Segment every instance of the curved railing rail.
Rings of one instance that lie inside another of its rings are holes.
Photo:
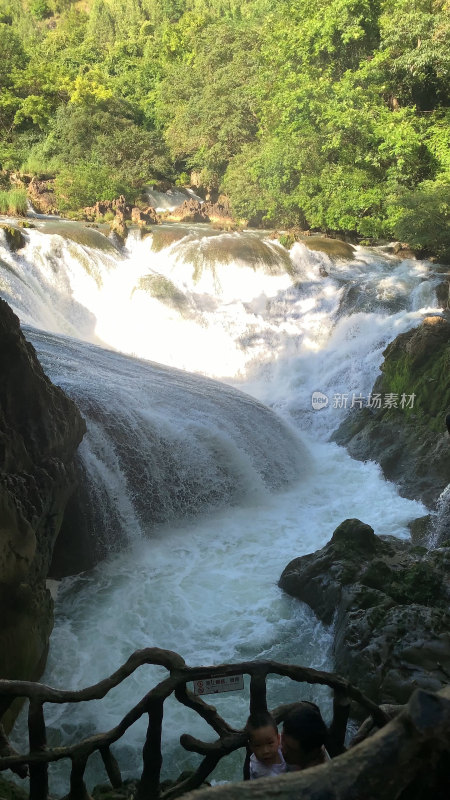
[[[136,651],[114,674],[92,686],[78,691],[60,690],[41,684],[23,681],[0,680],[0,700],[12,701],[17,698],[27,698],[29,702],[28,720],[29,752],[21,755],[11,747],[0,725],[0,771],[10,769],[22,776],[28,770],[30,779],[29,800],[48,800],[48,764],[66,758],[71,760],[70,790],[65,800],[88,800],[89,796],[83,779],[88,759],[96,750],[100,753],[112,786],[117,789],[122,783],[120,768],[110,749],[111,745],[122,737],[126,730],[144,715],[148,715],[148,728],[143,750],[143,768],[135,800],[172,800],[185,792],[200,786],[224,756],[246,745],[246,733],[230,726],[217,712],[215,708],[187,689],[187,682],[239,674],[250,674],[250,713],[267,709],[266,680],[269,674],[287,677],[297,683],[322,684],[330,687],[334,692],[333,719],[329,729],[328,748],[332,756],[343,752],[350,701],[357,701],[380,727],[388,721],[384,711],[347,680],[337,675],[300,666],[268,661],[255,661],[209,666],[188,667],[182,657],[174,652],[157,648]],[[168,676],[151,689],[111,730],[84,739],[76,744],[53,748],[47,748],[44,703],[75,703],[102,698],[144,664],[163,666],[168,670]],[[203,742],[186,733],[179,738],[184,749],[203,755],[203,759],[193,776],[160,793],[160,774],[162,762],[161,743],[164,703],[171,694],[181,703],[199,714],[219,736],[215,742]],[[278,723],[295,703],[272,709]]]

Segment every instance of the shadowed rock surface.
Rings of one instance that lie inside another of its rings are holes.
[[[450,618],[448,612],[450,589],[449,569],[450,548],[440,548],[430,552],[409,542],[388,536],[378,537],[370,526],[354,519],[344,521],[335,531],[329,543],[318,552],[292,560],[282,574],[278,585],[289,594],[307,603],[325,624],[335,621],[334,643],[336,671],[357,685],[376,702],[405,703],[416,686],[436,692],[450,680]]]
[[[411,498],[420,499],[429,506],[433,506],[450,481],[450,446],[444,418],[450,409],[450,322],[442,316],[427,317],[419,327],[398,336],[384,351],[385,359],[372,393],[384,396],[390,393],[396,397],[396,407],[365,408],[352,411],[333,436],[337,443],[345,446],[354,459],[378,461],[388,479],[396,482],[402,495]],[[401,407],[401,394],[415,395],[412,408]]]
[[[23,788],[11,782],[4,778],[0,774],[0,796],[1,800],[28,800],[28,792]]]
[[[0,608],[0,677],[33,680],[39,677],[45,664],[49,636],[53,625],[52,602],[45,585],[54,544],[59,531],[66,504],[75,486],[73,457],[85,430],[85,424],[75,404],[57,387],[52,384],[42,370],[33,347],[23,338],[18,319],[4,300],[0,300]]]

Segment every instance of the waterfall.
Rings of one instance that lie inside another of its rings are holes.
[[[192,199],[202,202],[202,198],[197,195],[192,189],[169,189],[168,191],[164,192],[148,187],[146,193],[149,204],[159,213],[166,211],[172,211],[187,200]]]
[[[399,497],[394,486],[384,481],[377,464],[355,462],[329,438],[347,412],[354,396],[366,398],[378,373],[384,348],[396,335],[418,324],[434,302],[434,285],[425,262],[397,259],[381,248],[359,248],[346,260],[296,242],[289,253],[263,232],[225,233],[200,225],[161,225],[143,239],[134,231],[120,250],[98,230],[67,222],[34,219],[34,228],[24,230],[26,246],[13,254],[0,239],[0,291],[21,318],[49,376],[77,401],[88,421],[88,433],[80,449],[91,513],[87,526],[107,558],[90,571],[61,581],[45,683],[74,688],[89,685],[115,670],[133,650],[150,645],[176,650],[192,665],[262,657],[326,668],[331,667],[330,632],[318,624],[309,610],[280,592],[276,581],[290,559],[323,546],[342,519],[355,516],[372,525],[377,533],[408,537],[407,523],[425,512],[422,505]],[[46,709],[52,744],[111,727],[150,687],[161,672],[144,669],[102,701],[71,709],[58,707]],[[172,777],[197,762],[177,744],[180,732],[209,737],[211,733],[183,709],[169,703],[164,726],[164,776]],[[145,726],[136,726],[115,750],[127,776],[137,775]],[[247,694],[231,693],[218,701],[219,711],[234,725],[244,725],[248,707]],[[294,699],[292,687],[276,679],[269,683],[269,705]],[[331,706],[326,691],[301,686],[300,697],[318,700],[327,715]],[[240,766],[238,756],[218,768],[215,779],[238,777]],[[61,766],[55,766],[52,781],[63,792]],[[318,411],[311,402],[316,391],[328,402]],[[90,783],[104,779],[100,767],[91,766]]]
[[[42,366],[76,402],[87,422],[88,431],[79,449],[85,480],[84,492],[78,497],[85,519],[77,518],[77,554],[72,552],[73,525],[63,530],[58,540],[52,575],[73,574],[109,552],[113,552],[149,533],[156,525],[210,511],[214,508],[260,502],[267,491],[276,491],[297,480],[308,467],[308,451],[289,426],[265,406],[234,388],[205,378],[149,362],[137,360],[81,342],[26,329],[26,334],[38,351]]]

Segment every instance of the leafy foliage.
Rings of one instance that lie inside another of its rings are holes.
[[[445,263],[450,263],[450,182],[426,181],[413,190],[404,193],[396,199],[391,212],[394,232],[397,238],[403,241],[407,239],[412,246],[429,253],[435,253]]]
[[[9,191],[0,191],[0,213],[12,215],[24,215],[27,210],[27,197],[25,189],[13,189]]]
[[[73,209],[121,190],[135,196],[146,183],[164,178],[184,184],[191,168],[199,174],[205,186],[228,192],[235,214],[258,224],[307,226],[369,237],[398,237],[425,251],[448,259],[448,191],[450,171],[449,95],[450,51],[450,0],[317,0],[315,5],[303,0],[217,0],[214,4],[201,0],[0,0],[0,162],[3,167],[55,174],[62,204]]]

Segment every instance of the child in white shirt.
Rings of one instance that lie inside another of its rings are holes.
[[[263,777],[278,775],[287,771],[287,766],[280,747],[280,737],[275,721],[269,712],[258,712],[249,716],[245,729],[248,735],[248,745],[252,752],[249,764],[249,776],[251,780]]]

